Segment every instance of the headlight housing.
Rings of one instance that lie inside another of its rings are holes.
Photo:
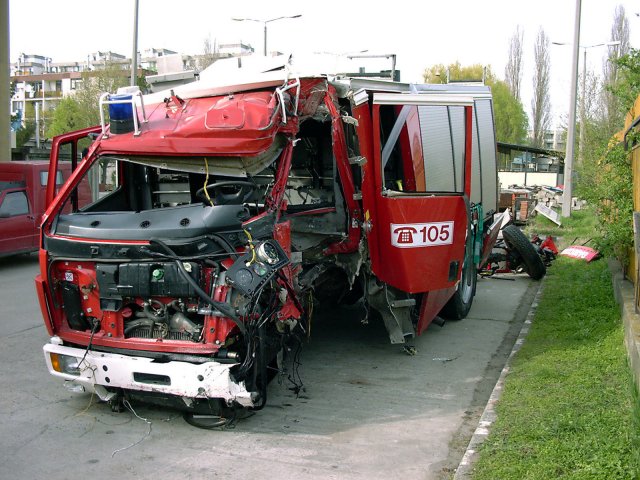
[[[51,361],[51,364],[54,370],[61,373],[78,376],[80,375],[80,370],[79,365],[80,361],[76,356],[71,356],[55,353],[49,353]]]

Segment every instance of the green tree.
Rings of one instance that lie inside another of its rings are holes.
[[[631,49],[628,53],[615,60],[617,71],[616,81],[612,85],[605,77],[603,88],[615,97],[619,111],[608,111],[601,105],[595,105],[592,113],[588,107],[585,122],[585,143],[583,164],[579,166],[576,193],[591,203],[595,208],[598,221],[598,227],[594,240],[598,248],[606,255],[616,256],[622,263],[628,263],[628,253],[633,244],[632,214],[633,210],[633,173],[629,155],[622,144],[616,145],[617,140],[611,137],[612,133],[623,128],[622,120],[640,94],[640,50]],[[628,144],[635,144],[640,140],[637,134],[631,133],[627,138]],[[610,123],[612,117],[618,118],[615,124]],[[587,91],[585,99],[590,99]]]
[[[425,83],[435,83],[446,84],[448,80],[450,82],[473,81],[485,81],[485,83],[490,85],[496,79],[490,67],[485,67],[480,64],[475,64],[467,66],[461,66],[460,61],[446,66],[442,64],[437,64],[425,69],[423,76]]]
[[[217,58],[217,41],[215,38],[212,44],[210,35],[204,39],[203,46],[203,53],[198,58],[197,63],[198,69],[200,72],[215,62]]]
[[[31,137],[35,135],[36,127],[35,122],[31,121],[27,121],[24,126],[21,126],[16,132],[16,144],[17,148],[21,148],[26,142],[30,140]]]
[[[544,30],[540,27],[534,47],[534,56],[535,64],[533,82],[533,96],[531,102],[533,141],[533,145],[541,148],[544,144],[544,134],[548,130],[552,120],[551,113],[550,82],[550,62],[549,49],[550,41]]]
[[[448,66],[438,64],[425,69],[423,76],[426,83],[443,83],[461,81],[483,81],[492,89],[493,97],[497,141],[508,143],[523,143],[526,139],[528,119],[521,102],[515,98],[504,81],[497,79],[490,67],[485,67],[479,64],[464,66],[457,62]]]
[[[77,99],[70,97],[66,97],[59,101],[54,113],[52,120],[48,125],[47,136],[51,137],[71,131],[80,129],[85,127],[81,118],[81,106]]]
[[[522,103],[515,98],[506,83],[500,80],[496,80],[491,86],[493,97],[497,141],[508,143],[522,144],[526,141],[528,124],[528,118],[524,110]]]
[[[121,69],[116,65],[107,63],[102,71],[84,72],[82,76],[82,81],[77,88],[75,94],[60,101],[48,126],[46,135],[49,137],[99,124],[100,120],[99,101],[100,96],[105,92],[115,93],[121,87],[129,85],[129,72]]]
[[[594,240],[598,249],[607,256],[614,256],[626,265],[629,260],[629,252],[633,245],[633,174],[629,159],[629,155],[622,144],[618,144],[609,148],[599,161],[586,164],[583,168],[584,174],[581,179],[581,195],[596,208],[596,215],[598,220],[597,233]]]
[[[621,107],[624,113],[632,107],[636,99],[640,93],[640,50],[636,49],[631,49],[629,53],[615,60],[618,70],[616,83],[613,85],[608,85],[607,89],[613,93],[616,97],[620,99]]]
[[[626,15],[625,9],[622,5],[618,5],[615,10],[613,23],[611,29],[611,34],[610,38],[611,42],[618,42],[618,45],[614,45],[608,46],[608,52],[603,65],[603,79],[606,86],[616,88],[619,78],[619,74],[621,67],[618,60],[628,54],[630,50],[630,38],[629,21]],[[615,133],[623,122],[626,114],[626,109],[621,107],[621,97],[613,92],[613,88],[605,88],[602,93],[603,95],[602,99],[603,115],[607,122],[608,129],[610,134]]]
[[[520,101],[521,99],[521,86],[523,71],[523,62],[522,60],[523,54],[524,33],[519,24],[510,40],[508,59],[505,69],[505,81],[509,88],[509,90],[516,99]]]

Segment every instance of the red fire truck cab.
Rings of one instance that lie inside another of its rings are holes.
[[[50,340],[43,348],[50,373],[114,403],[125,396],[172,399],[180,409],[209,412],[217,401],[221,408],[264,406],[269,372],[282,369],[280,352],[306,335],[314,302],[359,302],[384,323],[393,344],[421,334],[438,315],[459,318],[466,316],[475,295],[476,270],[491,249],[498,231],[496,150],[490,88],[480,85],[410,85],[396,82],[294,72],[285,61],[280,68],[209,79],[203,72],[200,81],[147,97],[132,89],[101,97],[101,111],[109,111],[110,123],[55,138],[50,173],[58,168],[57,149],[92,134],[97,138],[57,196],[50,184],[40,248],[41,273],[35,280]],[[91,197],[81,202],[80,189],[92,191]]]

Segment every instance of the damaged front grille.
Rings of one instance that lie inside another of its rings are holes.
[[[129,332],[124,336],[127,338],[160,339],[187,341],[192,341],[197,342],[199,338],[193,338],[193,336],[186,332],[172,331],[168,331],[164,328],[156,326],[152,328],[146,326],[142,326]]]

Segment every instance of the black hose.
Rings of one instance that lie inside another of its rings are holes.
[[[209,234],[208,236],[211,240],[215,240],[218,244],[221,247],[230,255],[236,258],[240,255],[229,241],[221,235],[217,234]]]
[[[210,253],[197,255],[187,256],[180,256],[172,255],[174,256],[152,251],[146,248],[145,253],[153,257],[167,259],[171,260],[175,260],[179,259],[183,261],[192,261],[205,260],[209,259],[213,257],[227,257],[233,255],[226,251],[218,253]],[[235,256],[239,256],[236,252]]]
[[[197,283],[185,269],[181,261],[177,260],[174,260],[179,272],[183,277],[193,288],[200,298],[211,305],[218,310],[224,315],[232,320],[239,329],[243,335],[246,335],[246,326],[239,320],[234,308],[225,303],[213,300]],[[176,255],[170,247],[160,240],[156,239],[150,239],[149,242],[154,243],[158,245],[171,255],[175,257]]]
[[[251,410],[260,410],[264,408],[267,402],[267,387],[268,383],[267,378],[267,362],[265,352],[265,327],[263,325],[258,328],[258,343],[259,347],[258,354],[258,358],[255,367],[257,375],[256,381],[255,383],[260,392],[261,400],[260,404],[251,408]]]

